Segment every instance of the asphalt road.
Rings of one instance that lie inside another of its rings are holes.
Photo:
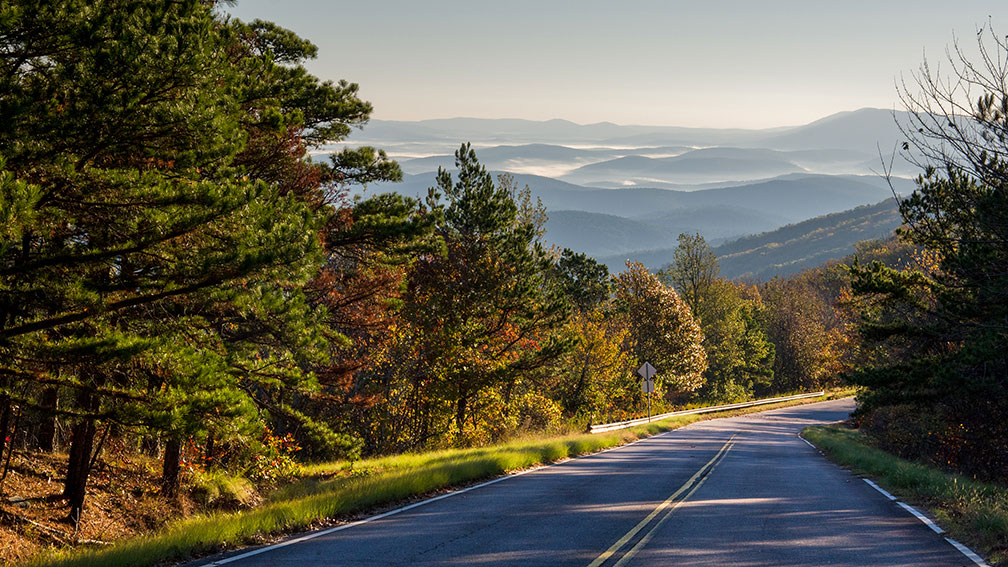
[[[326,535],[249,556],[239,553],[204,561],[203,565],[230,559],[229,566],[429,566],[438,565],[628,567],[659,566],[956,566],[973,564],[937,534],[861,480],[829,462],[796,435],[807,425],[842,420],[854,407],[850,400],[842,400],[775,410],[743,417],[706,421],[616,449],[537,470]]]

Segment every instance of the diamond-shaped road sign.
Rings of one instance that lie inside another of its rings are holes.
[[[652,377],[656,374],[656,370],[649,362],[645,362],[636,372],[643,377],[645,381],[651,381]]]

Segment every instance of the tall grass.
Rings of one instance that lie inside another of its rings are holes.
[[[904,500],[925,506],[952,537],[985,554],[992,566],[1008,567],[1008,487],[978,481],[959,475],[947,473],[934,468],[902,459],[868,445],[864,435],[855,430],[823,426],[813,426],[803,431],[803,436],[828,454],[831,459],[859,473],[876,478],[879,485]]]
[[[270,494],[262,505],[250,510],[193,517],[170,525],[155,534],[121,541],[102,549],[64,550],[52,552],[34,561],[35,565],[69,567],[139,567],[188,559],[245,544],[264,542],[267,536],[294,532],[316,527],[320,521],[350,515],[437,491],[568,458],[596,452],[702,420],[737,415],[825,399],[830,396],[704,415],[677,416],[661,421],[603,434],[580,434],[542,439],[526,439],[484,448],[455,449],[417,454],[407,454],[350,462],[338,462],[305,467],[302,479]]]
[[[548,440],[519,442],[488,448],[449,451],[382,458],[355,463],[353,468],[366,473],[343,475],[327,480],[307,479],[272,494],[264,505],[248,511],[197,517],[177,523],[155,535],[128,540],[105,549],[53,554],[40,560],[42,565],[123,567],[149,565],[164,561],[185,559],[232,546],[256,541],[257,536],[295,531],[308,528],[317,520],[346,515],[442,489],[615,446],[647,435],[680,427],[687,420],[669,420],[660,423],[606,435],[581,435]],[[343,471],[347,465],[341,463],[330,466],[332,472]],[[313,472],[317,475],[327,469],[319,465]]]

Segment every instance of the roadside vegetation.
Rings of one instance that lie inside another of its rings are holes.
[[[933,467],[900,458],[872,446],[870,440],[861,431],[837,427],[813,426],[803,431],[802,435],[826,453],[831,459],[859,474],[869,477],[895,496],[912,504],[924,506],[945,530],[955,539],[981,553],[993,567],[1008,565],[1008,487],[998,484],[981,482],[964,475],[945,472]]]
[[[660,421],[603,434],[570,434],[556,437],[530,438],[479,448],[455,449],[304,466],[290,482],[270,493],[252,509],[236,512],[201,515],[167,525],[156,533],[122,541],[105,548],[53,552],[34,559],[32,565],[70,567],[138,567],[188,559],[246,544],[263,543],[283,534],[335,525],[358,514],[434,495],[444,490],[614,447],[703,420],[734,416],[850,396],[851,390],[838,390],[819,397],[701,415],[676,416]]]

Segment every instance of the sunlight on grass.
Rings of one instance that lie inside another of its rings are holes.
[[[37,560],[34,564],[46,566],[84,567],[138,567],[188,559],[245,544],[265,542],[267,535],[276,535],[314,528],[322,521],[365,511],[438,491],[569,458],[592,453],[707,419],[737,415],[835,398],[837,393],[825,397],[703,415],[678,416],[648,424],[602,434],[580,434],[538,439],[522,439],[491,447],[456,449],[303,466],[301,479],[268,495],[262,505],[250,510],[194,517],[173,524],[155,534],[118,542],[107,548],[57,551]]]

